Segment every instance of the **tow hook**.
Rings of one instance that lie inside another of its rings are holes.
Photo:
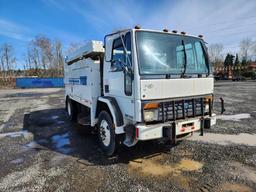
[[[221,102],[221,113],[222,115],[225,111],[224,104],[224,100],[221,96],[220,98]]]

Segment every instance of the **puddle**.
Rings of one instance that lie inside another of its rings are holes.
[[[29,148],[35,148],[41,145],[37,145],[39,144],[34,141],[31,142],[27,143],[25,146]]]
[[[41,139],[37,141],[39,144],[44,145],[48,144],[48,141],[45,139]]]
[[[148,175],[155,176],[161,176],[172,175],[176,176],[180,175],[182,171],[199,171],[203,166],[203,164],[197,161],[196,161],[189,159],[182,159],[179,163],[168,165],[164,165],[159,162],[159,157],[153,157],[155,158],[147,159],[139,159],[132,161],[129,162],[128,168],[128,172],[137,174],[137,173],[148,176]]]
[[[220,191],[227,192],[253,192],[253,190],[249,187],[243,184],[237,184],[229,183],[225,183],[220,187]]]
[[[64,121],[57,121],[57,124],[64,124],[66,122]]]
[[[240,113],[242,114],[228,115],[219,115],[218,114],[217,119],[228,121],[240,121],[242,119],[246,119],[251,117],[251,115],[247,113]]]
[[[20,153],[24,153],[32,149],[39,150],[45,150],[47,149],[36,142],[34,141],[32,141],[28,143],[24,145],[23,145],[20,151]]]
[[[51,119],[54,120],[58,119],[60,117],[58,116],[54,115],[56,116],[51,116]]]
[[[19,151],[20,154],[23,154],[31,150],[38,150],[36,151],[41,150],[47,150],[47,148],[42,145],[39,145],[42,143],[38,143],[34,141],[32,141],[24,145],[22,145],[20,150]]]
[[[67,133],[60,135],[55,135],[51,137],[52,143],[53,143],[55,148],[60,152],[64,153],[65,154],[69,153],[73,150],[69,147],[70,143],[69,134]]]
[[[27,131],[20,131],[18,132],[1,133],[0,135],[0,138],[6,137],[10,137],[15,138],[16,137],[20,137],[27,133]]]
[[[236,135],[219,134],[209,133],[205,133],[204,136],[200,136],[196,134],[189,138],[187,138],[188,140],[205,142],[206,143],[212,143],[222,145],[227,145],[236,144],[252,146],[256,146],[256,134],[248,134],[244,133]]]
[[[1,133],[0,135],[0,139],[6,137],[14,138],[19,137],[24,137],[25,139],[32,140],[33,138],[33,134],[27,131],[18,131],[16,132]]]
[[[69,135],[67,132],[66,134],[58,135],[51,136],[53,137],[51,138],[53,143],[54,143],[57,148],[60,148],[66,146],[64,145],[68,145],[70,144]]]
[[[15,164],[22,164],[24,162],[24,158],[22,158],[24,157],[20,158],[10,161],[10,163]]]

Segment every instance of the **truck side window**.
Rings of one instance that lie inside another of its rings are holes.
[[[113,45],[112,56],[112,60],[111,67],[115,67],[116,69],[116,71],[118,71],[122,70],[122,67],[125,63],[125,65],[130,66],[132,65],[132,61],[131,46],[131,35],[129,31],[125,36],[123,36],[124,43],[126,47],[127,53],[128,54],[125,54],[125,50],[123,46],[121,38],[118,38],[114,40]]]
[[[126,60],[126,64],[131,67],[132,65],[132,61],[131,46],[131,35],[129,31],[127,34],[126,32],[125,39],[125,44],[127,51]]]
[[[131,35],[129,31],[125,36],[122,36],[124,43],[125,47],[123,45],[122,40],[120,37],[114,40],[113,44],[112,57],[111,67],[115,72],[118,71],[123,71],[123,66],[127,66],[130,68],[132,65],[132,61],[131,42]],[[130,72],[124,71],[124,90],[125,94],[129,96],[132,95],[132,73]],[[125,49],[126,47],[126,55],[125,53]]]
[[[116,71],[120,71],[122,70],[122,66],[125,61],[124,48],[122,44],[121,38],[118,38],[114,40],[113,45],[112,56],[111,69],[112,67],[116,68]]]

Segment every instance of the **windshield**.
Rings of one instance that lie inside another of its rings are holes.
[[[138,56],[139,67],[141,75],[150,74],[207,74],[209,69],[206,60],[203,46],[203,42],[199,39],[194,37],[185,36],[159,33],[155,32],[150,32],[138,31],[136,35],[137,42]]]

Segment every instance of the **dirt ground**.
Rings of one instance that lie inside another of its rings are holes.
[[[196,132],[193,137],[180,142],[174,146],[158,141],[142,142],[130,149],[121,146],[114,157],[108,158],[104,156],[98,146],[96,136],[88,132],[86,128],[69,122],[64,107],[64,89],[22,89],[0,90],[0,191],[112,191],[200,191],[204,192],[221,191],[235,191],[252,192],[256,190],[256,82],[215,82],[215,101],[214,105],[217,115],[217,125],[209,130],[205,130],[205,136],[201,137]],[[223,97],[226,103],[224,115],[220,115],[219,97]]]

